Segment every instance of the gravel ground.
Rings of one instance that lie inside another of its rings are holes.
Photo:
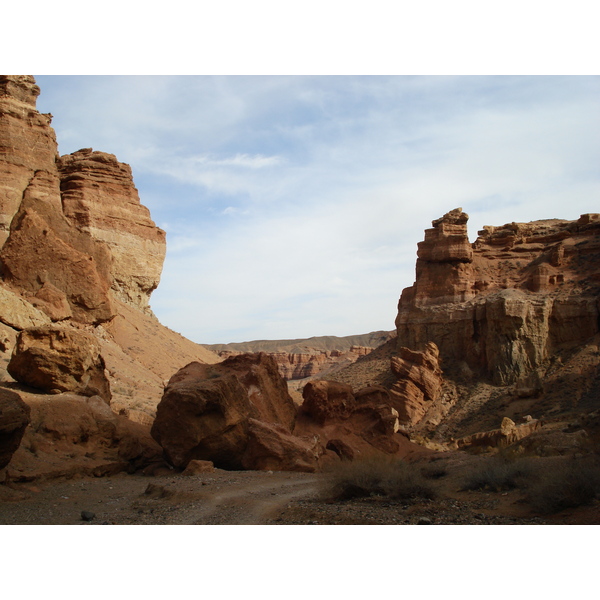
[[[376,525],[381,524],[485,525],[498,524],[600,524],[600,501],[546,517],[533,514],[521,490],[516,489],[502,492],[461,490],[466,476],[488,459],[461,453],[450,453],[432,460],[424,459],[414,466],[430,474],[429,482],[437,490],[434,499],[400,500],[379,496],[340,501],[331,500],[331,473],[306,473],[215,470],[193,476],[185,476],[176,472],[154,476],[121,474],[109,477],[79,477],[0,485],[0,524],[81,524],[85,525],[124,524],[206,524],[283,524],[287,525],[356,524]]]

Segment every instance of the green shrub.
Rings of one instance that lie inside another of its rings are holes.
[[[418,466],[400,460],[376,457],[372,457],[341,463],[331,470],[326,480],[324,494],[329,498],[335,500],[346,500],[354,498],[377,496],[384,496],[392,499],[405,500],[420,498],[430,499],[435,497],[435,490],[432,484],[424,479]]]

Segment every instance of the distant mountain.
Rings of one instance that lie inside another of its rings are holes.
[[[310,353],[315,350],[322,351],[347,351],[353,346],[358,346],[376,348],[394,336],[396,332],[384,331],[369,332],[371,333],[340,337],[334,336],[319,336],[303,339],[271,340],[260,340],[238,343],[204,345],[205,348],[217,353],[225,351],[246,352],[285,352],[289,354],[297,354]]]

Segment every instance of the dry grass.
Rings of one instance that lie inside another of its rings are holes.
[[[336,500],[345,500],[375,496],[380,496],[399,500],[422,499],[432,499],[437,495],[434,485],[423,477],[419,466],[396,459],[391,459],[371,457],[339,464],[329,472],[329,476],[324,484],[323,494],[327,499]]]
[[[568,457],[538,458],[530,457],[511,459],[501,456],[492,457],[470,471],[463,479],[462,490],[483,490],[497,492],[518,489],[524,491],[524,499],[537,514],[552,514],[567,508],[573,508],[589,504],[600,497],[600,459],[596,456],[590,455],[585,457]]]

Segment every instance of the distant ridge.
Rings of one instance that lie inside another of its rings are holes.
[[[202,345],[208,349],[217,353],[225,350],[245,352],[286,352],[292,354],[309,353],[314,350],[330,351],[334,350],[347,351],[353,346],[378,347],[396,334],[390,331],[377,331],[370,333],[340,337],[334,336],[318,336],[302,339],[270,340],[259,340],[237,343]]]

